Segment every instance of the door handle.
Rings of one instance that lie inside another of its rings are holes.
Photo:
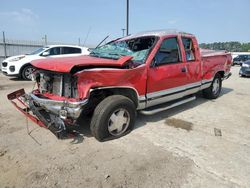
[[[181,72],[184,72],[182,73],[186,72],[186,67],[182,67],[181,70]]]

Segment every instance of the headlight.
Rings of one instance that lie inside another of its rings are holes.
[[[250,64],[243,63],[242,66],[243,67],[250,67]]]
[[[20,60],[24,58],[26,56],[19,56],[21,57],[17,57],[13,59],[9,60],[9,62],[19,61]]]

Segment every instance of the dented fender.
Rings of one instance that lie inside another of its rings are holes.
[[[88,98],[90,93],[91,88],[92,89],[104,87],[127,87],[134,88],[138,95],[145,95],[146,91],[146,87],[147,71],[146,67],[144,64],[132,69],[127,69],[105,68],[101,68],[85,69],[73,75],[78,78],[77,82],[78,92],[79,98]]]

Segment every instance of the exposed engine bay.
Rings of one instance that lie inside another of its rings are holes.
[[[46,93],[50,93],[58,96],[70,98],[75,98],[78,96],[77,89],[77,78],[72,76],[71,74],[67,74],[59,73],[52,72],[39,70],[34,75],[34,80],[39,84],[39,88],[38,88],[41,94]]]

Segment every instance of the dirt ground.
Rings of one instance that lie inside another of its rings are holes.
[[[33,82],[16,80],[0,75],[0,187],[17,187],[100,187],[169,187],[173,188],[180,187],[186,188],[199,187],[250,187],[250,78],[242,78],[238,76],[239,67],[232,67],[233,76],[223,82],[223,89],[221,97],[211,101],[204,99],[199,95],[197,100],[170,110],[151,116],[138,115],[135,129],[129,134],[119,139],[100,143],[89,134],[88,121],[82,130],[83,140],[59,140],[49,131],[39,127],[30,121],[28,123],[29,130],[33,130],[30,137],[27,133],[26,119],[6,98],[6,94],[23,87],[29,92],[32,88]]]

